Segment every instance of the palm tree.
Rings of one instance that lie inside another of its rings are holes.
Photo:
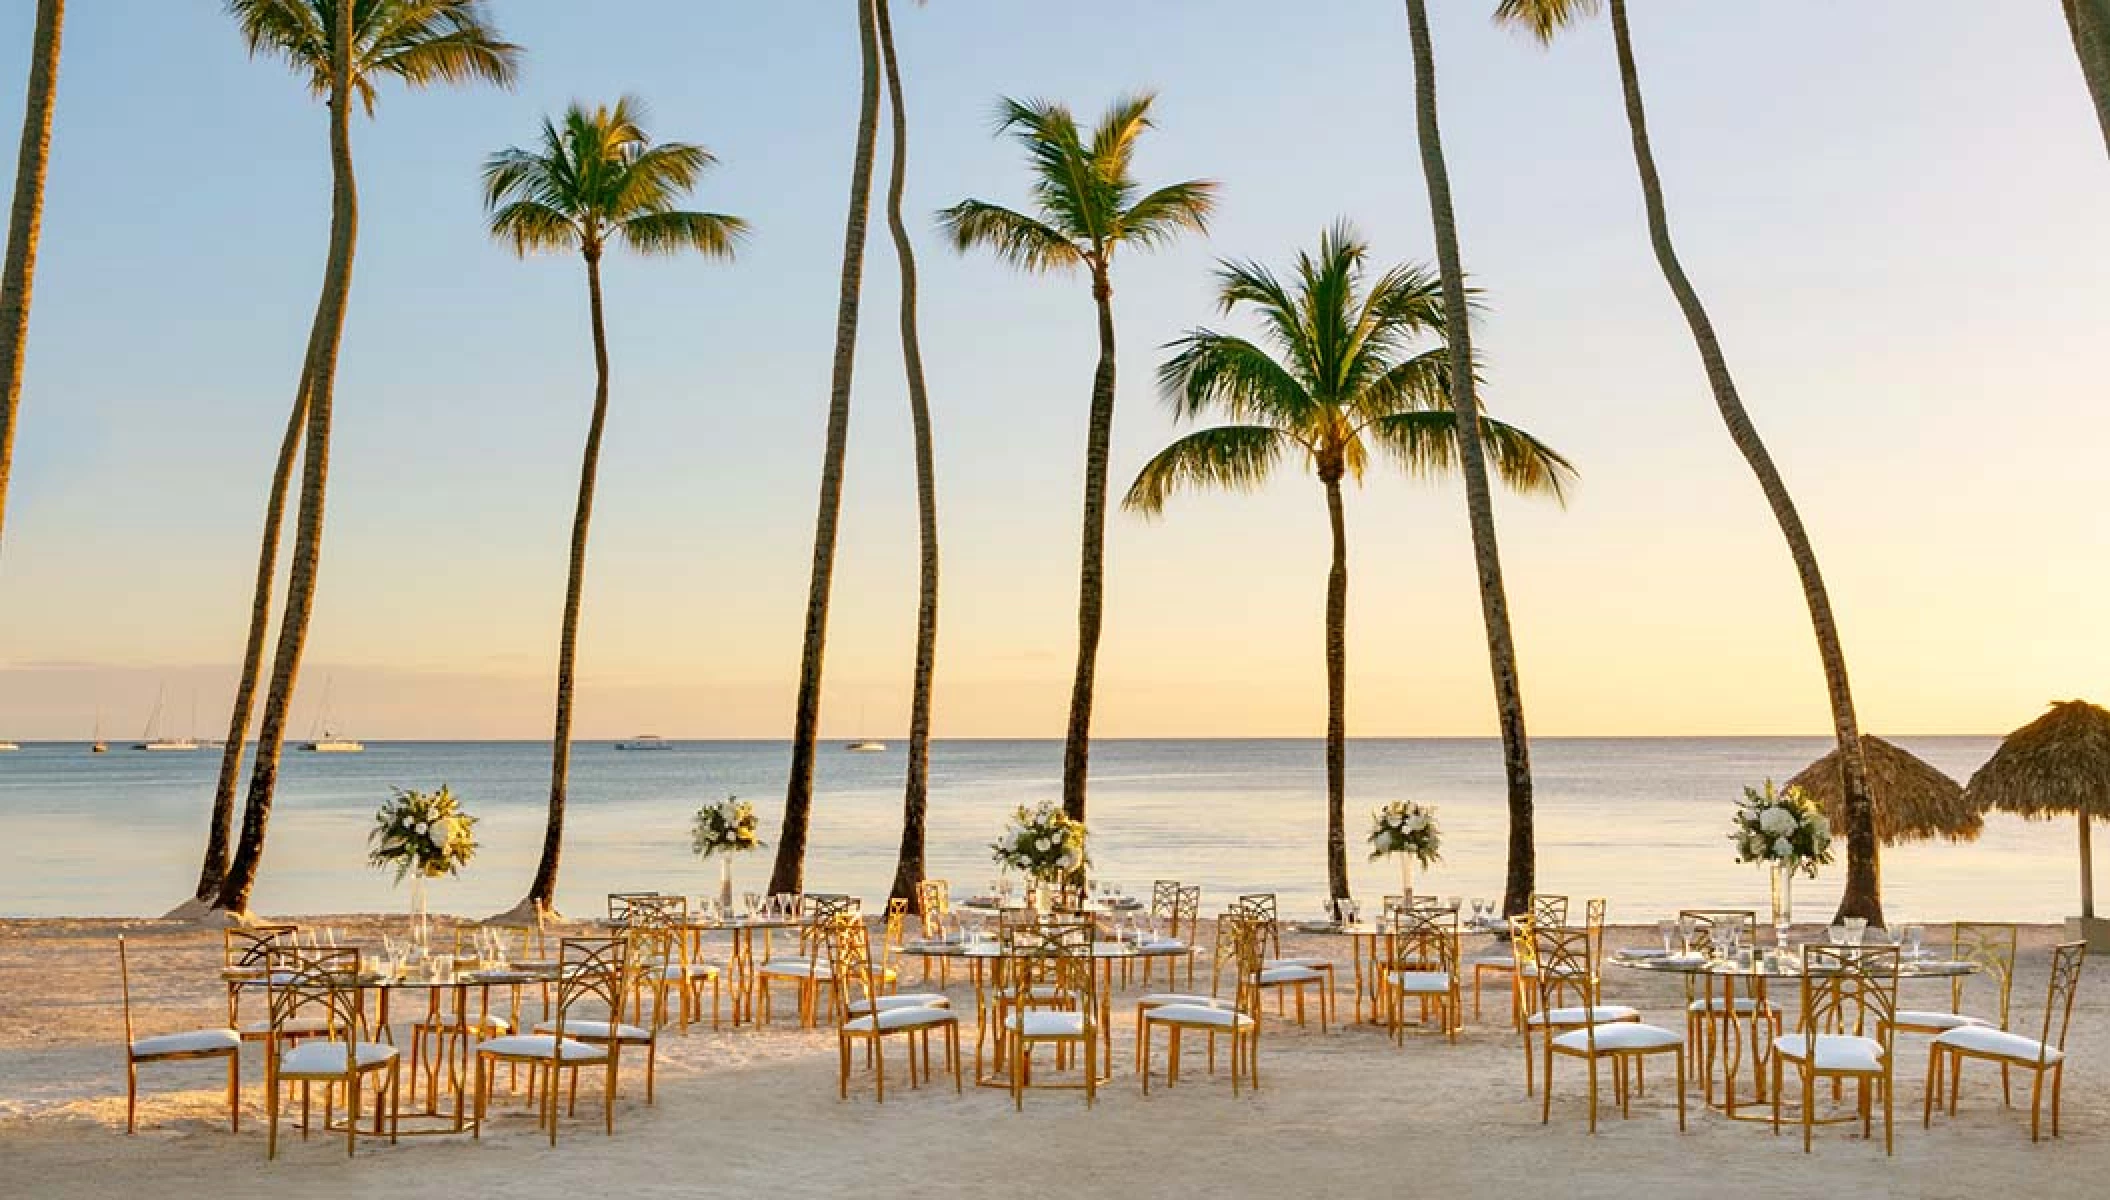
[[[63,0],[39,0],[32,43],[29,83],[4,265],[0,270],[0,531],[3,531],[17,412],[20,394],[37,245],[40,229],[64,12]]]
[[[863,267],[877,130],[880,70],[872,0],[857,0],[861,61],[860,113],[853,158],[840,278],[830,397],[801,660],[785,809],[770,885],[771,893],[803,891],[803,862],[810,824],[826,634],[843,483]]]
[[[1644,200],[1649,237],[1657,262],[1688,324],[1721,417],[1733,443],[1751,468],[1784,538],[1802,586],[1822,664],[1837,742],[1847,817],[1848,869],[1839,915],[1864,917],[1872,923],[1881,923],[1879,859],[1867,769],[1845,661],[1833,612],[1810,538],[1777,467],[1743,405],[1713,325],[1679,259],[1670,236],[1663,192],[1650,144],[1624,0],[1610,0],[1610,11],[1624,100]],[[1597,11],[1599,0],[1501,0],[1495,16],[1548,42],[1563,27]]]
[[[727,260],[748,226],[738,217],[676,209],[715,159],[703,146],[674,142],[653,143],[643,129],[644,113],[640,101],[624,96],[612,108],[571,106],[559,121],[544,120],[537,148],[510,148],[492,155],[483,173],[490,232],[521,256],[542,251],[578,251],[585,263],[596,379],[593,407],[584,450],[570,544],[568,579],[559,643],[551,785],[544,843],[536,872],[518,914],[525,916],[551,913],[561,849],[572,720],[577,638],[590,521],[609,396],[609,360],[605,332],[601,263],[604,252],[612,243],[649,256],[692,252]]]
[[[2086,83],[2090,91],[2105,141],[2106,149],[2110,149],[2110,0],[2061,0]]]
[[[917,323],[917,274],[913,246],[903,214],[908,129],[900,71],[893,39],[888,0],[874,0],[874,13],[892,123],[892,149],[887,192],[887,217],[900,272],[900,328],[914,441],[919,537],[919,598],[902,835],[890,896],[916,901],[916,886],[924,877],[930,730],[938,609],[939,562],[934,463],[929,404],[923,369]]]
[[[1503,909],[1509,916],[1526,911],[1536,885],[1533,783],[1518,660],[1510,621],[1489,483],[1479,440],[1470,434],[1480,420],[1468,321],[1452,321],[1447,342],[1452,409],[1460,430],[1458,444],[1504,761],[1509,829]],[[1417,137],[1430,207],[1445,310],[1459,315],[1467,311],[1467,290],[1436,109],[1433,59],[1423,0],[1407,0],[1415,72]]]
[[[226,0],[252,54],[282,58],[328,103],[332,191],[329,255],[289,427],[301,427],[302,483],[285,601],[238,843],[212,905],[231,913],[245,913],[260,861],[289,710],[313,605],[323,525],[335,372],[356,244],[357,198],[350,144],[350,111],[355,97],[371,115],[379,81],[391,77],[413,88],[478,80],[509,87],[517,68],[519,49],[499,39],[481,0]],[[283,444],[269,504],[245,667],[259,666],[263,629],[268,623],[270,586],[294,438]],[[254,669],[244,669],[226,754],[238,757],[256,684]],[[232,791],[225,809],[216,797],[212,835],[224,845]],[[223,780],[232,781],[223,757]]]
[[[1031,215],[969,198],[939,214],[940,223],[961,252],[980,245],[1019,269],[1034,273],[1084,270],[1089,278],[1098,318],[1099,354],[1090,400],[1080,572],[1078,649],[1065,742],[1062,787],[1063,808],[1072,819],[1084,820],[1096,659],[1102,626],[1105,515],[1116,364],[1110,269],[1116,251],[1125,246],[1146,249],[1164,245],[1186,232],[1205,232],[1218,186],[1210,180],[1188,180],[1143,194],[1131,171],[1134,147],[1151,122],[1152,93],[1143,92],[1116,99],[1086,139],[1068,107],[1044,101],[1001,100],[997,112],[997,134],[1010,134],[1026,151],[1032,176],[1030,191],[1038,212]]]
[[[1322,234],[1316,254],[1299,254],[1292,285],[1254,262],[1224,262],[1217,272],[1221,312],[1248,309],[1260,318],[1267,348],[1239,336],[1197,328],[1171,344],[1177,352],[1158,371],[1161,390],[1178,418],[1190,421],[1216,410],[1233,422],[1184,435],[1145,464],[1127,495],[1123,507],[1155,517],[1175,489],[1203,485],[1247,492],[1263,484],[1286,455],[1311,467],[1324,489],[1331,541],[1325,617],[1327,697],[1327,868],[1331,897],[1349,896],[1344,815],[1347,558],[1342,481],[1360,481],[1375,447],[1414,475],[1445,474],[1457,468],[1459,430],[1452,411],[1445,346],[1409,353],[1415,343],[1446,335],[1445,310],[1437,282],[1425,268],[1400,265],[1365,285],[1366,242],[1342,222]],[[1512,489],[1560,498],[1574,471],[1564,458],[1523,431],[1489,418],[1479,422],[1480,449]]]

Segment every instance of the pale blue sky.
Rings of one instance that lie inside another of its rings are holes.
[[[512,0],[493,8],[529,56],[518,91],[390,92],[355,132],[364,220],[344,349],[326,557],[301,714],[333,676],[339,724],[372,737],[536,736],[545,732],[568,521],[592,380],[577,260],[515,261],[481,234],[477,165],[570,98],[644,97],[657,135],[704,142],[722,157],[697,204],[749,217],[756,232],[738,264],[615,262],[607,274],[615,382],[587,597],[579,715],[583,733],[780,736],[789,731],[857,81],[849,4],[653,4],[650,37],[589,4]],[[1692,5],[1640,0],[1633,18],[1675,225],[1752,408],[1794,485],[1831,576],[1867,724],[1878,731],[1999,732],[2110,675],[2110,543],[2097,462],[2110,437],[2101,361],[2110,284],[2110,174],[2055,2],[1892,0]],[[0,737],[85,737],[96,710],[129,735],[165,681],[175,710],[217,727],[240,645],[261,502],[319,278],[327,204],[322,112],[278,63],[248,60],[218,4],[101,1],[71,7],[30,352],[0,588]],[[987,121],[998,94],[1047,95],[1093,113],[1121,89],[1158,88],[1160,128],[1138,155],[1146,182],[1207,175],[1224,183],[1213,236],[1116,267],[1123,378],[1115,435],[1116,487],[1173,432],[1150,387],[1163,342],[1212,314],[1207,268],[1219,254],[1282,261],[1338,215],[1358,221],[1385,260],[1431,258],[1412,130],[1404,11],[1391,0],[1293,6],[1249,0],[1084,1],[1066,26],[1038,5],[938,3],[896,12],[913,122],[910,203],[922,255],[925,345],[937,422],[946,593],[938,716],[940,735],[1059,734],[1072,648],[1077,491],[1094,332],[1082,282],[1028,278],[941,247],[928,214],[965,195],[1021,203],[1023,170]],[[1544,733],[1816,732],[1826,721],[1806,623],[1776,532],[1720,429],[1681,323],[1647,254],[1607,31],[1600,20],[1549,51],[1489,24],[1485,0],[1435,3],[1445,125],[1469,268],[1488,299],[1489,406],[1567,451],[1586,476],[1571,508],[1505,503],[1503,532],[1534,727]],[[1262,496],[1181,498],[1160,524],[1115,517],[1099,728],[1107,734],[1319,733],[1324,519],[1315,485],[1287,473]],[[1460,498],[1454,488],[1379,479],[1351,498],[1351,730],[1365,734],[1493,731]],[[825,725],[890,734],[903,724],[914,601],[913,501],[889,244],[874,227]],[[0,113],[17,113],[30,14],[19,4],[0,20]]]

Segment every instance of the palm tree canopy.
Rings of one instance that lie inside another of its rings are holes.
[[[1153,124],[1149,116],[1154,94],[1144,91],[1116,99],[1087,137],[1068,108],[1048,101],[1003,99],[997,107],[997,133],[1011,135],[1026,151],[1033,176],[1029,189],[1036,209],[1031,215],[972,198],[939,213],[938,222],[960,251],[981,245],[1022,270],[1042,272],[1084,265],[1103,272],[1117,246],[1127,244],[1147,248],[1164,244],[1185,231],[1204,231],[1215,202],[1216,182],[1190,179],[1145,193],[1132,174],[1135,143]]]
[[[612,238],[645,255],[665,255],[691,250],[713,257],[730,258],[749,227],[741,217],[676,209],[716,159],[701,145],[675,142],[653,143],[643,129],[642,103],[626,95],[613,106],[590,109],[573,103],[559,119],[545,118],[536,149],[508,148],[489,157],[484,170],[485,203],[493,236],[510,244],[517,253],[576,250],[595,258]]]
[[[1178,418],[1191,420],[1216,410],[1235,423],[1186,435],[1145,464],[1124,500],[1124,508],[1156,516],[1175,489],[1199,485],[1247,491],[1261,484],[1284,456],[1302,454],[1324,480],[1360,479],[1374,446],[1414,475],[1435,475],[1453,469],[1458,437],[1442,337],[1446,320],[1438,280],[1427,268],[1402,264],[1366,281],[1367,243],[1344,221],[1323,233],[1316,253],[1300,253],[1290,282],[1258,263],[1223,261],[1217,273],[1222,311],[1251,310],[1264,330],[1260,342],[1199,328],[1170,343],[1174,355],[1159,368],[1160,391]],[[1563,499],[1576,471],[1565,458],[1521,429],[1483,417],[1482,443],[1503,482],[1520,492]]]
[[[1550,43],[1561,29],[1596,14],[1601,9],[1601,0],[1500,0],[1494,15],[1495,22],[1521,28],[1542,43]]]
[[[352,85],[369,116],[374,111],[376,78],[393,77],[414,88],[482,81],[510,88],[516,76],[522,49],[499,38],[486,0],[349,0],[353,5]],[[295,71],[307,74],[312,94],[326,98],[330,91],[331,37],[341,0],[226,0],[226,9],[240,27],[251,55],[283,58]]]

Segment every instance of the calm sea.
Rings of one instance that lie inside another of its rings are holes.
[[[1731,804],[1744,784],[1788,776],[1828,749],[1821,738],[1539,739],[1534,746],[1541,890],[1611,897],[1614,920],[1648,920],[1681,906],[1766,903],[1763,873],[1735,863],[1725,835]],[[1240,891],[1278,890],[1291,913],[1315,909],[1324,884],[1322,744],[1316,740],[1103,740],[1093,745],[1092,846],[1100,875],[1141,889],[1158,876],[1204,885],[1206,906]],[[510,906],[523,892],[539,846],[547,794],[548,747],[538,743],[379,743],[354,756],[287,752],[255,905],[264,913],[390,911],[408,900],[363,860],[367,824],[390,788],[451,785],[480,820],[481,853],[461,878],[434,885],[434,909],[478,916]],[[37,744],[0,757],[0,916],[157,915],[185,896],[194,880],[218,753],[88,752],[83,744]],[[573,914],[600,911],[606,891],[643,889],[713,891],[718,874],[688,852],[687,817],[698,804],[736,793],[755,802],[773,844],[789,752],[785,742],[693,742],[662,752],[621,752],[604,742],[575,748],[558,907]],[[1505,825],[1499,746],[1491,739],[1362,739],[1349,746],[1351,865],[1359,895],[1397,890],[1397,870],[1356,853],[1369,808],[1400,796],[1437,804],[1445,838],[1445,861],[1416,880],[1420,889],[1464,896],[1500,894]],[[2030,824],[1996,814],[1976,844],[1914,846],[1885,853],[1885,898],[1895,914],[1928,921],[1975,915],[2048,922],[2073,909],[2077,871],[2070,823]],[[933,747],[929,871],[960,886],[984,884],[992,874],[986,847],[1010,806],[1057,795],[1062,745],[1056,741],[947,741]],[[822,747],[807,875],[809,888],[883,896],[898,847],[903,753],[849,754],[834,742]],[[1994,750],[1992,738],[1920,738],[1901,742],[1961,780]],[[1843,863],[1797,889],[1798,915],[1821,920],[1835,904]],[[739,864],[738,884],[758,888],[769,871],[768,849]]]

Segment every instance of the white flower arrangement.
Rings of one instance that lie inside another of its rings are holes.
[[[1409,801],[1394,801],[1374,811],[1367,841],[1371,848],[1370,859],[1375,860],[1398,854],[1411,854],[1424,869],[1440,860],[1440,834],[1436,822],[1434,809]]]
[[[763,846],[758,835],[758,823],[752,804],[730,795],[723,802],[698,808],[691,825],[692,851],[699,857],[708,858],[714,855],[744,853]]]
[[[1771,780],[1766,781],[1762,789],[1746,788],[1736,810],[1731,839],[1737,850],[1737,862],[1775,865],[1816,878],[1817,868],[1833,861],[1831,829],[1820,805],[1799,788],[1791,787],[1776,791]]]
[[[397,883],[409,874],[431,879],[444,875],[457,875],[478,849],[472,832],[478,820],[462,810],[450,789],[444,785],[432,793],[395,789],[393,797],[380,805],[369,838],[369,864],[394,870]]]
[[[1014,811],[999,839],[991,845],[994,861],[1007,868],[1017,870],[1035,880],[1053,882],[1080,869],[1089,862],[1086,852],[1087,831],[1084,823],[1068,817],[1055,802],[1047,801],[1033,807],[1021,806]]]

